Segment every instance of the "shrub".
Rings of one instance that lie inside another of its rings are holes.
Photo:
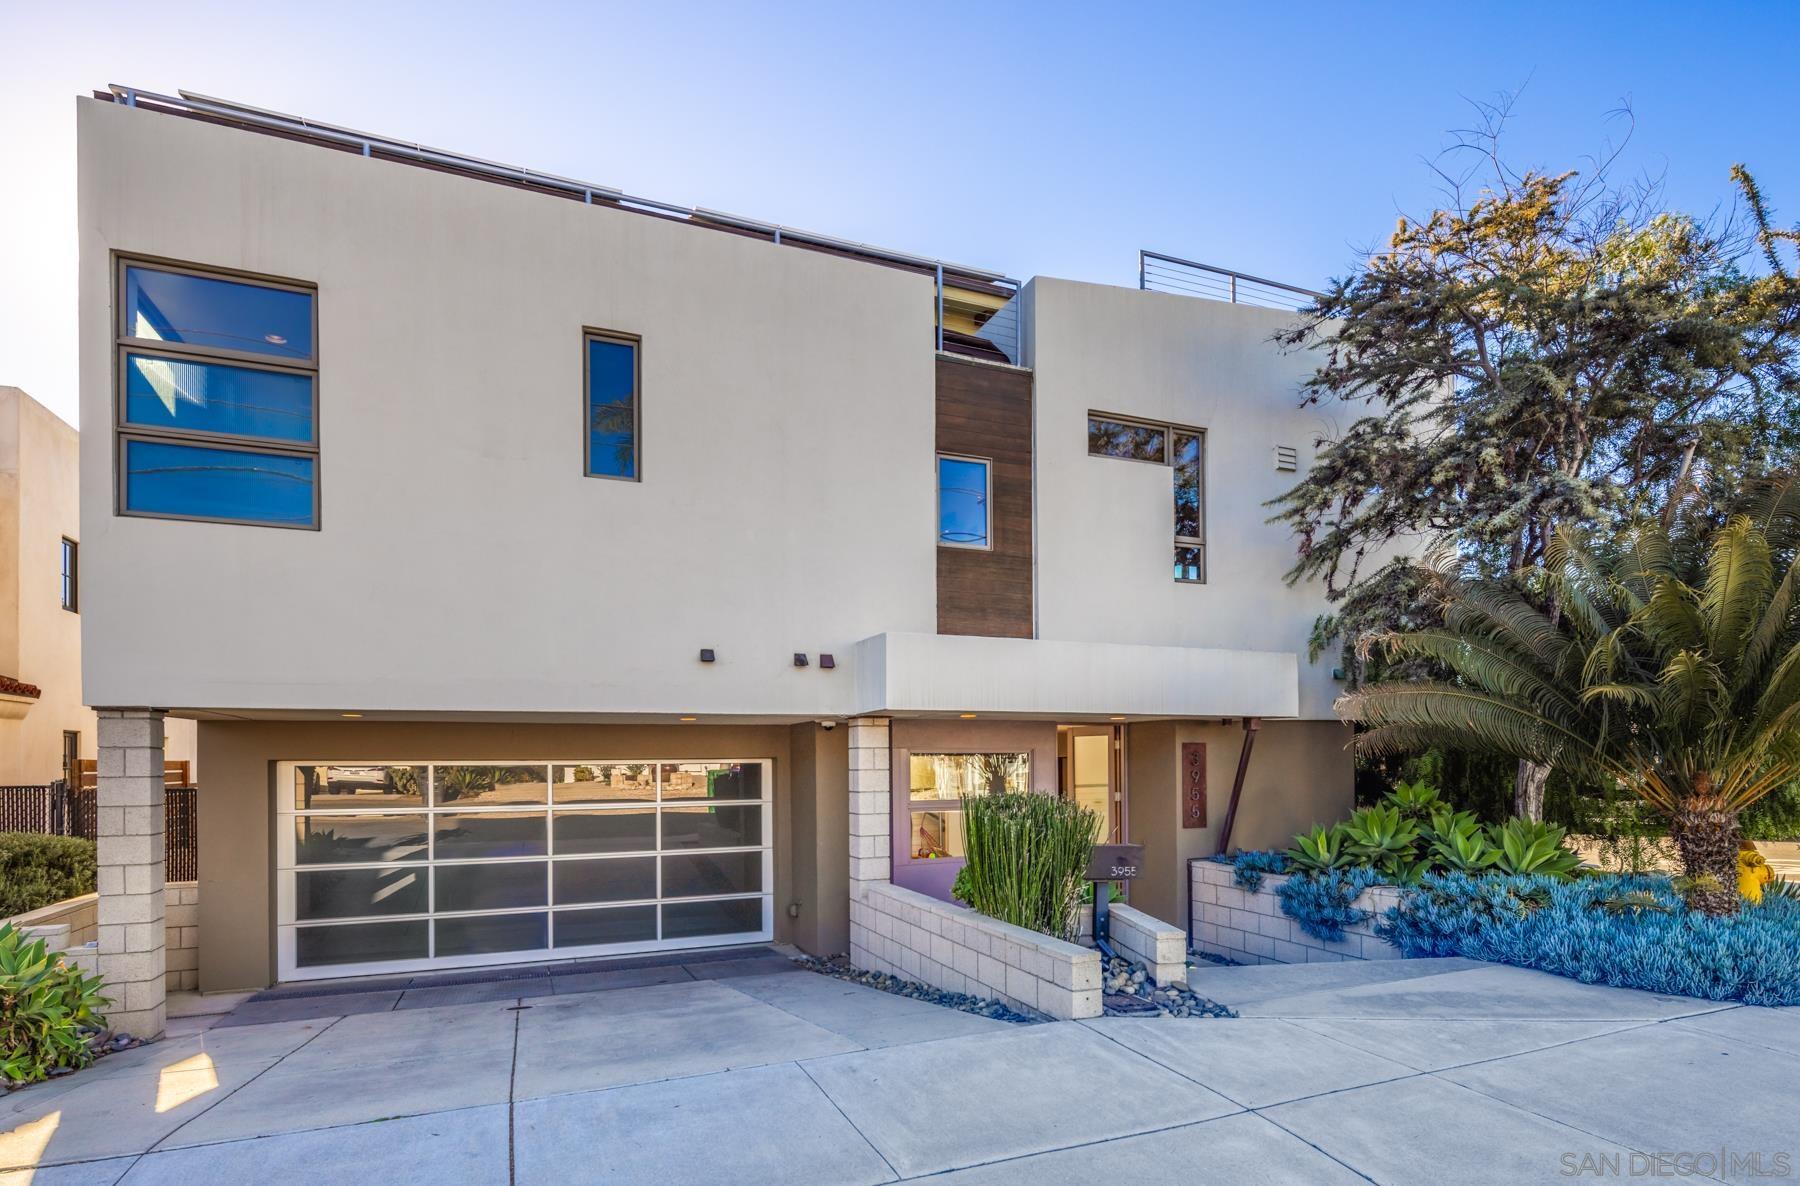
[[[99,1009],[109,1002],[99,994],[101,982],[63,964],[40,939],[30,941],[9,923],[0,925],[0,1077],[12,1085],[42,1080],[54,1069],[84,1067],[94,1058],[89,1037],[104,1025]]]
[[[0,919],[95,891],[96,882],[96,848],[94,842],[76,837],[50,836],[30,833],[4,832],[0,834]]]
[[[995,793],[963,800],[966,863],[955,881],[954,895],[978,911],[1000,920],[1071,941],[1076,937],[1076,911],[1098,824],[1095,813],[1070,801],[1036,793]]]
[[[1368,920],[1372,915],[1370,911],[1352,906],[1354,902],[1365,890],[1380,882],[1379,874],[1369,867],[1295,873],[1280,889],[1279,895],[1283,912],[1295,921],[1305,933],[1326,942],[1343,940],[1346,927]]]
[[[1770,893],[1763,903],[1726,916],[1711,916],[1689,909],[1669,878],[1605,875],[1569,880],[1537,875],[1514,877],[1445,874],[1428,876],[1376,924],[1376,933],[1409,957],[1462,956],[1540,970],[1582,981],[1661,993],[1774,1006],[1800,1005],[1800,899]]]
[[[1281,853],[1263,850],[1249,850],[1237,853],[1230,860],[1234,870],[1233,881],[1237,886],[1251,893],[1259,891],[1265,874],[1281,874],[1288,871],[1289,860]]]

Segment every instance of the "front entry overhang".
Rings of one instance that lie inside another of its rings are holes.
[[[998,638],[889,632],[867,638],[855,645],[857,715],[963,713],[1069,720],[1115,716],[1185,718],[1224,717],[1295,717],[1298,713],[1298,655],[1286,652]]]

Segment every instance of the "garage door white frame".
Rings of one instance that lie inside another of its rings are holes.
[[[373,974],[452,969],[736,945],[772,940],[774,875],[771,762],[760,759],[451,759],[320,759],[277,763],[276,868],[278,974],[281,980],[309,980]],[[297,874],[342,870],[416,871],[428,880],[426,911],[298,919]],[[301,863],[297,859],[297,821],[306,816],[325,823],[336,817],[423,817],[426,848],[422,858]],[[297,771],[303,767],[417,767],[430,772],[423,804],[398,806],[304,807],[296,802]],[[297,931],[306,928],[424,920],[430,940],[426,957],[298,966]],[[544,863],[545,904],[461,911],[437,911],[437,870],[454,866]],[[438,817],[482,814],[529,815],[541,812],[545,818],[546,852],[530,855],[439,860],[437,853]],[[558,904],[555,887],[556,866],[561,862],[623,860],[653,858],[657,891],[652,897]],[[644,810],[656,807],[656,847],[595,854],[558,854],[554,822],[558,817]],[[436,920],[540,914],[548,916],[546,946],[464,955],[438,956]],[[442,802],[438,771],[453,767],[528,767],[544,767],[546,791],[544,804]],[[760,853],[761,886],[753,891],[665,896],[665,858]],[[665,848],[666,810],[724,807],[760,810],[759,845]],[[657,939],[583,946],[557,946],[555,929],[558,912],[631,907],[656,907]],[[557,802],[555,771],[573,765],[593,768],[643,766],[654,772],[655,800]],[[754,900],[759,903],[760,928],[724,934],[663,938],[663,909],[670,905]],[[760,799],[665,798],[665,769],[760,767]]]

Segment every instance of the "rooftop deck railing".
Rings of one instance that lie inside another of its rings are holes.
[[[956,286],[985,288],[1004,295],[1016,293],[1021,283],[1004,274],[710,209],[677,204],[627,193],[619,188],[505,164],[183,90],[171,95],[112,83],[108,89],[118,103],[133,107],[143,105],[241,124],[331,144],[371,157],[406,160],[555,193],[590,204],[598,203],[761,236],[775,244],[809,248],[886,263],[922,272],[934,278],[936,302],[936,347],[943,349],[943,294],[946,277]],[[1011,360],[1018,360],[1017,303],[995,314],[983,331]]]
[[[1292,311],[1306,307],[1325,294],[1316,291],[1228,269],[1149,251],[1139,250],[1139,288],[1143,289]]]

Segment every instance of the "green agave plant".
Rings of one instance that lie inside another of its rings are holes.
[[[1316,824],[1310,832],[1296,835],[1293,846],[1286,852],[1292,867],[1305,872],[1319,872],[1347,867],[1354,863],[1355,859],[1345,846],[1345,831],[1341,825],[1329,829]]]
[[[1457,813],[1458,818],[1440,816],[1433,826],[1430,854],[1435,863],[1449,870],[1470,874],[1486,873],[1499,861],[1501,854],[1490,842],[1480,824],[1468,813]]]
[[[1561,826],[1514,818],[1489,830],[1489,840],[1496,852],[1495,867],[1501,872],[1512,875],[1537,874],[1561,878],[1570,878],[1580,865],[1580,858],[1564,846],[1565,831]]]
[[[1406,819],[1421,822],[1431,819],[1438,813],[1449,809],[1438,789],[1423,782],[1400,782],[1384,798],[1385,804],[1394,808]]]

